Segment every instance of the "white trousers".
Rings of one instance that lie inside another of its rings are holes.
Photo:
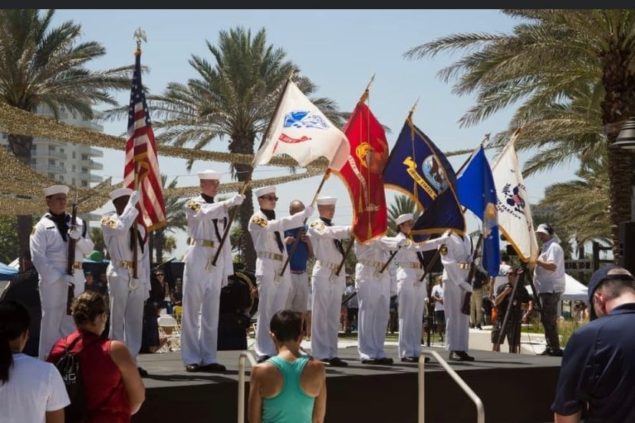
[[[312,278],[313,291],[312,300],[311,341],[311,352],[314,357],[318,359],[329,359],[337,357],[337,345],[342,297],[345,287],[345,280],[344,275],[331,279],[330,276],[324,275],[316,276]]]
[[[419,281],[416,277],[398,281],[398,304],[399,326],[399,344],[398,349],[400,357],[418,357],[421,352],[422,323],[424,310],[424,300],[426,296],[425,284]]]
[[[66,314],[67,304],[68,285],[65,278],[54,282],[40,280],[39,287],[42,309],[39,344],[39,358],[45,361],[51,349],[57,340],[70,334],[76,329],[72,316]],[[76,297],[84,291],[84,279],[78,281],[76,277],[74,292]]]
[[[461,307],[466,290],[461,289],[455,281],[448,279],[444,281],[444,301],[446,324],[446,350],[451,351],[467,351],[469,338],[469,316],[461,312]]]
[[[365,278],[358,281],[358,299],[359,303],[358,320],[358,351],[361,359],[379,359],[385,357],[384,346],[385,336],[389,319],[390,291],[390,279],[385,277],[380,279]]]
[[[194,246],[187,252],[183,281],[183,308],[181,334],[181,355],[184,365],[194,364],[205,365],[217,362],[217,351],[220,293],[224,267],[221,253],[217,266],[207,267],[210,254],[214,254],[215,250],[205,247]]]
[[[129,285],[130,275],[127,269],[109,267],[107,274],[108,285],[110,304],[110,323],[109,338],[120,341],[126,344],[132,356],[136,359],[141,346],[143,321],[143,311],[145,292],[144,287],[140,284],[135,290],[129,290]]]
[[[301,273],[291,273],[290,276],[291,282],[285,309],[293,310],[293,311],[305,313],[308,309],[309,293],[309,281],[307,272]]]
[[[259,295],[255,349],[257,356],[275,356],[277,353],[275,345],[269,334],[270,322],[273,315],[277,312],[283,310],[286,304],[290,287],[290,283],[288,275],[288,270],[285,271],[285,276],[276,278],[273,270],[261,275],[257,275],[257,280]]]

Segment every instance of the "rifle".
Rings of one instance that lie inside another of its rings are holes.
[[[76,245],[76,241],[68,235],[67,274],[73,277],[74,273],[75,253]],[[71,316],[71,307],[74,297],[74,289],[75,285],[73,282],[69,282],[67,294],[66,314]],[[71,230],[75,228],[77,224],[77,197],[72,204],[72,209],[70,227]]]
[[[478,239],[477,244],[472,255],[472,259],[466,282],[471,285],[476,271],[475,260],[478,254],[478,251],[481,245],[483,238],[483,234],[481,233]],[[461,309],[462,314],[470,315],[470,304],[472,293],[470,292],[466,292],[464,298]]]

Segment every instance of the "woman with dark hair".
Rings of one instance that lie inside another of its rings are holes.
[[[57,423],[64,423],[64,408],[70,403],[63,380],[55,367],[51,364],[39,360],[22,353],[29,336],[30,317],[26,308],[18,302],[12,301],[2,301],[0,305],[0,410],[2,410],[2,421],[8,423],[36,422]]]
[[[77,330],[56,342],[47,360],[53,363],[59,359],[67,348],[79,357],[87,411],[90,423],[119,423],[130,422],[130,417],[138,411],[145,398],[145,388],[133,358],[124,343],[115,340],[103,339],[99,336],[105,329],[108,318],[108,307],[104,297],[94,292],[83,292],[72,304],[72,314]]]

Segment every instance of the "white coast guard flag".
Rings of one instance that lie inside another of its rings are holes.
[[[515,137],[512,138],[501,152],[492,168],[493,176],[497,192],[498,225],[508,242],[513,245],[520,258],[525,262],[537,258],[538,247],[526,188],[522,175],[514,145]]]
[[[329,168],[339,170],[347,160],[349,153],[349,147],[347,138],[300,90],[292,81],[288,81],[279,106],[272,120],[269,131],[263,144],[256,154],[254,165],[268,164],[273,156],[287,154],[297,161],[302,168],[322,155],[330,161]]]

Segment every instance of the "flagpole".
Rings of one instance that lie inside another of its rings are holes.
[[[133,224],[133,230],[131,235],[132,259],[132,277],[136,280],[138,277],[138,243],[137,234],[138,228],[136,227],[137,223],[136,218]],[[146,41],[147,42],[145,33],[140,27],[134,32],[133,37],[136,42],[136,48],[134,52],[135,59],[141,56],[141,42]],[[135,191],[137,191],[139,182],[138,167],[137,161],[133,157],[134,169],[134,183],[133,187]],[[140,207],[137,203],[136,207],[141,211]],[[133,156],[134,154],[134,144],[133,146]],[[143,201],[143,196],[141,196],[141,201]],[[138,214],[142,217],[142,212]]]
[[[263,136],[258,149],[252,160],[249,173],[247,178],[243,183],[243,184],[239,194],[244,195],[251,181],[254,169],[257,153],[264,144],[271,129],[274,118],[277,114],[288,85],[291,82],[295,69],[292,68],[286,80],[273,112],[272,117],[269,122],[266,130]],[[231,211],[227,225],[225,226],[223,234],[219,242],[219,246],[215,254],[211,264],[215,267],[222,248],[227,237],[232,224],[235,219],[239,207],[234,207]]]

